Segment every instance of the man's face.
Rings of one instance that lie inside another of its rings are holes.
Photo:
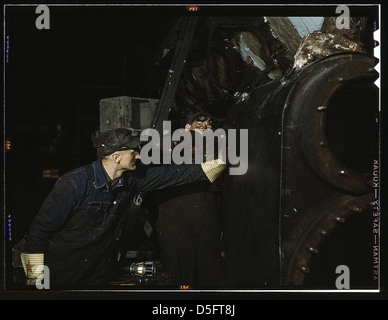
[[[202,133],[204,130],[213,128],[213,121],[214,121],[210,116],[204,115],[199,115],[199,116],[195,118],[195,119],[191,124],[187,124],[185,127],[186,130],[193,130],[198,131]]]
[[[136,169],[136,161],[141,158],[139,152],[131,149],[130,150],[120,151],[121,155],[121,159],[120,164],[121,165],[123,169],[131,170],[131,171]]]

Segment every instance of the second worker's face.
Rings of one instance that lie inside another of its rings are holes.
[[[191,126],[190,124],[186,125],[186,129],[188,130],[192,130],[203,131],[207,129],[212,129],[213,127],[214,120],[209,116],[205,115],[200,115],[192,122]]]

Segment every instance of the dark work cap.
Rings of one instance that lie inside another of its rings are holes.
[[[186,118],[186,123],[191,124],[195,121],[199,120],[198,119],[198,118],[205,117],[205,118],[210,117],[212,119],[216,118],[212,115],[208,113],[204,112],[197,112],[195,113],[190,113]]]
[[[102,157],[113,153],[117,151],[133,149],[136,150],[140,150],[140,139],[134,131],[124,128],[120,128],[116,129],[110,130],[103,133],[98,137],[96,142],[97,154],[98,157]]]

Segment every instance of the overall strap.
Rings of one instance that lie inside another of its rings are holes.
[[[89,179],[93,184],[94,185],[95,185],[95,181],[94,172],[92,165],[88,164],[90,165],[85,165],[83,168],[85,169]]]
[[[89,191],[85,198],[82,198],[80,203],[78,207],[73,210],[73,215],[79,211],[84,209],[88,206],[89,202],[90,199],[93,194],[93,190],[89,190]],[[86,165],[79,168],[81,171],[85,170],[88,176],[89,181],[91,182],[94,187],[95,183],[94,170],[92,166],[93,165]],[[77,172],[79,171],[78,169]]]
[[[90,165],[86,165],[82,168],[84,168],[88,176],[89,181],[92,183],[93,187],[95,187],[95,181],[94,170],[92,166],[92,165],[88,164]],[[84,205],[87,205],[89,200],[93,193],[93,191],[91,191],[88,196],[85,200]]]

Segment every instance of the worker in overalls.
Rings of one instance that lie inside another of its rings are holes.
[[[97,151],[98,159],[90,164],[71,171],[60,177],[50,193],[45,200],[39,212],[31,224],[29,234],[27,239],[28,253],[44,253],[44,263],[49,269],[51,286],[98,286],[105,284],[107,271],[110,264],[110,254],[116,231],[124,213],[130,204],[132,197],[140,191],[154,190],[163,188],[208,180],[204,164],[199,164],[166,165],[150,167],[143,176],[139,177],[132,174],[136,168],[136,163],[140,158],[139,149],[140,139],[132,134],[131,130],[122,128],[108,131],[101,136],[97,144]]]

